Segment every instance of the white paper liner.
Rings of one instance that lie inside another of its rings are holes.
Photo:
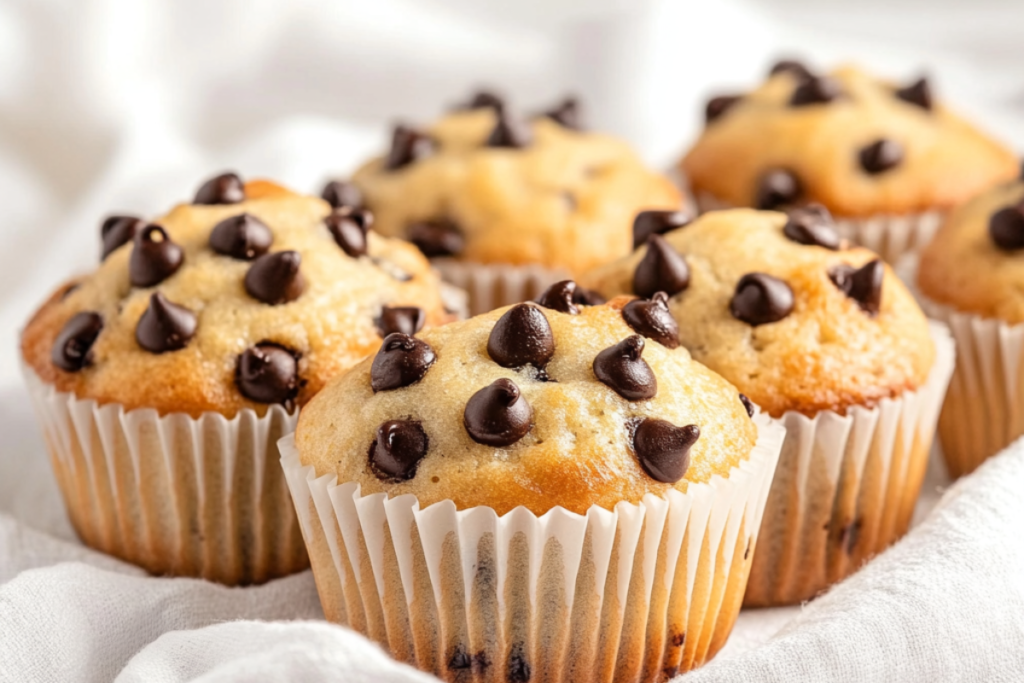
[[[782,426],[758,414],[759,439],[749,459],[723,477],[690,486],[686,494],[673,490],[664,499],[648,494],[639,504],[619,503],[612,512],[594,505],[582,516],[558,507],[539,517],[520,507],[500,517],[488,506],[458,511],[450,499],[421,509],[414,496],[361,495],[358,483],[337,484],[334,473],[317,478],[313,466],[301,466],[292,435],[281,440],[282,461],[306,541],[326,618],[352,627],[377,641],[395,657],[450,681],[655,681],[700,665],[722,646],[738,613],[763,508],[784,434]]]
[[[910,253],[917,254],[930,242],[945,218],[946,212],[936,210],[911,214],[884,214],[861,218],[835,217],[835,225],[841,236],[855,244],[870,249],[890,263],[895,263],[904,255]],[[704,191],[697,193],[696,200],[701,213],[714,210],[723,210],[735,207]]]
[[[468,298],[469,315],[473,316],[488,312],[500,307],[535,299],[555,282],[571,278],[571,274],[565,269],[550,269],[535,265],[482,264],[444,258],[432,260],[432,265],[438,270],[445,281],[464,290]]]
[[[298,411],[290,414],[280,406],[272,406],[263,418],[247,408],[230,420],[217,413],[205,413],[197,419],[181,413],[160,416],[154,409],[125,410],[121,404],[104,404],[57,391],[25,366],[23,372],[36,413],[41,422],[53,469],[74,528],[87,545],[143,567],[153,574],[200,577],[230,585],[257,583],[305,569],[308,561],[287,487],[278,464],[277,440],[294,430]]]
[[[928,322],[936,350],[936,360],[922,388],[882,402],[873,408],[853,407],[845,416],[832,411],[822,411],[812,419],[791,410],[777,420],[786,427],[787,433],[762,522],[759,543],[745,597],[744,606],[770,606],[792,604],[807,600],[857,570],[863,563],[892,544],[907,531],[923,479],[939,413],[954,365],[955,349],[948,328],[939,322]]]

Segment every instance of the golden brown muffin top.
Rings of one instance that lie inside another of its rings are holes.
[[[901,87],[872,77],[849,65],[820,78],[795,62],[777,64],[766,83],[745,95],[718,97],[707,103],[707,127],[680,164],[697,193],[708,193],[727,204],[767,209],[808,202],[821,203],[837,216],[858,217],[881,214],[900,214],[949,209],[994,184],[1017,175],[1017,160],[1009,150],[933,100],[927,80]]]
[[[313,465],[318,476],[336,472],[339,482],[359,482],[363,493],[414,494],[423,507],[450,498],[459,509],[488,505],[501,514],[521,505],[539,515],[557,506],[582,514],[593,504],[609,509],[622,500],[637,504],[646,493],[662,495],[673,487],[684,492],[689,482],[706,482],[715,474],[724,476],[751,454],[758,432],[734,386],[692,359],[684,348],[667,348],[654,339],[641,336],[625,321],[626,296],[598,306],[570,305],[568,297],[555,295],[540,299],[560,310],[529,303],[499,309],[472,319],[421,332],[416,338],[390,336],[376,357],[365,360],[326,387],[301,413],[295,441],[302,464]]]
[[[1024,323],[1024,178],[1000,186],[980,195],[955,211],[949,218],[922,254],[917,279],[921,292],[930,299],[958,310],[1015,324]]]
[[[841,243],[825,210],[818,208],[798,210],[789,217],[782,213],[739,209],[707,213],[688,226],[654,238],[630,257],[593,272],[582,281],[609,297],[638,290],[646,296],[663,289],[669,293],[668,306],[679,327],[679,341],[699,361],[724,376],[765,411],[777,418],[790,409],[811,416],[824,409],[843,413],[851,406],[870,406],[880,400],[922,386],[933,364],[935,351],[924,315],[898,278],[870,251]]]
[[[373,216],[344,208],[335,210],[322,199],[298,195],[263,180],[243,184],[236,174],[223,174],[203,185],[192,204],[181,204],[152,225],[133,217],[113,217],[104,223],[104,259],[96,271],[59,289],[35,314],[22,334],[21,348],[25,362],[44,381],[59,390],[104,403],[121,403],[128,409],[147,407],[165,413],[217,411],[229,417],[246,406],[264,414],[268,404],[303,405],[328,379],[377,349],[385,333],[409,325],[440,324],[450,319],[442,304],[438,277],[414,246],[367,231]],[[417,307],[422,310],[399,310],[395,307]]]
[[[627,254],[632,247],[632,218],[643,209],[679,210],[683,199],[667,178],[648,169],[626,143],[612,137],[578,130],[574,103],[570,101],[557,110],[528,122],[509,115],[503,101],[480,94],[468,108],[448,113],[423,133],[398,126],[390,152],[363,165],[352,178],[377,218],[376,228],[383,234],[411,239],[430,257],[447,256],[482,263],[538,264],[577,273]]]

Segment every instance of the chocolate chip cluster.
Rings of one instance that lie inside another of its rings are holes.
[[[554,284],[535,301],[512,306],[497,320],[489,334],[486,348],[489,359],[501,367],[519,370],[529,369],[528,377],[533,381],[558,382],[546,369],[558,350],[548,315],[579,315],[582,307],[598,302],[595,296],[579,288],[574,281],[565,281]],[[635,402],[653,399],[658,393],[657,376],[642,356],[648,339],[672,349],[679,346],[677,325],[669,312],[667,294],[658,291],[651,299],[633,299],[622,308],[623,319],[636,333],[599,352],[592,362],[593,377],[625,401]],[[496,448],[510,448],[530,432],[534,422],[533,409],[514,380],[501,378],[475,392],[464,405],[463,428],[473,442]],[[701,435],[697,425],[677,426],[661,419],[647,417],[632,419],[623,427],[628,430],[636,459],[646,475],[662,483],[675,483],[684,476],[689,464],[689,451]],[[393,419],[381,423],[367,453],[370,469],[382,480],[407,481],[415,477],[419,462],[427,455],[430,439],[422,422],[412,419]],[[388,335],[373,361],[369,373],[373,392],[398,390],[420,381],[436,362],[436,352],[428,343],[403,332]],[[750,415],[753,407],[742,397]]]
[[[782,73],[789,74],[795,82],[787,106],[796,112],[805,110],[809,107],[823,106],[850,99],[838,81],[830,77],[816,74],[799,61],[786,60],[776,63],[770,70],[770,77]],[[802,197],[804,190],[800,179],[792,169],[773,168],[765,171],[759,179],[754,206],[761,209],[774,209],[795,203]],[[871,142],[856,152],[856,160],[861,170],[870,177],[883,174],[899,166],[903,161],[905,154],[903,146],[896,140],[883,137]],[[908,86],[892,90],[892,98],[929,113],[933,108],[931,89],[927,79],[921,78]],[[706,125],[712,125],[720,121],[735,107],[744,101],[743,95],[716,96],[707,102],[705,109]]]
[[[260,303],[274,306],[296,301],[307,288],[301,268],[301,255],[295,251],[269,252],[274,240],[272,231],[262,220],[245,212],[220,221],[212,228],[208,244],[212,252],[228,258],[251,262],[242,282],[247,294]],[[173,241],[163,227],[132,216],[115,216],[104,221],[101,230],[103,260],[122,245],[133,243],[128,266],[130,285],[141,288],[157,286],[178,271],[185,261],[184,249]],[[242,353],[237,360],[235,381],[240,394],[255,402],[291,404],[303,383],[299,373],[300,352],[269,341],[259,342]],[[137,345],[150,353],[161,354],[184,349],[197,332],[199,318],[194,311],[169,300],[160,292],[154,292],[135,329]],[[334,210],[323,220],[336,245],[352,258],[367,256],[367,235],[373,223],[373,215],[360,207],[361,198],[356,187],[335,181],[326,187],[323,194]],[[105,324],[100,313],[88,311],[76,314],[64,326],[52,347],[51,358],[55,366],[67,372],[78,372],[92,364],[91,350]],[[246,200],[245,184],[237,174],[227,172],[202,184],[192,202],[198,205],[238,204]],[[426,312],[416,307],[383,307],[376,324],[382,338],[396,331],[412,335],[424,326]],[[392,276],[408,279],[407,273]]]

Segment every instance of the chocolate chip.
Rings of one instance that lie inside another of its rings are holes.
[[[1006,207],[995,212],[991,217],[989,223],[989,234],[996,246],[1007,251],[1014,251],[1024,248],[1024,202],[1014,206]]]
[[[771,67],[769,75],[772,76],[781,73],[786,72],[791,74],[800,80],[804,80],[813,78],[813,74],[802,62],[795,60],[780,60]]]
[[[503,110],[505,107],[505,102],[503,98],[495,93],[487,90],[481,90],[474,94],[472,98],[461,108],[468,110],[474,110],[487,108],[491,108],[497,110]]]
[[[429,443],[428,438],[420,422],[412,420],[392,420],[382,423],[378,428],[376,436],[369,449],[369,461],[371,468],[379,479],[395,481],[407,481],[414,477],[420,461],[426,456]]]
[[[269,249],[273,241],[273,236],[268,226],[259,219],[247,213],[243,213],[226,219],[218,223],[212,230],[209,242],[211,248],[217,253],[241,260],[251,260],[266,253]]]
[[[257,402],[269,404],[289,404],[298,393],[301,384],[299,379],[297,353],[271,342],[261,342],[243,352],[238,358],[235,381],[240,393],[247,398]]]
[[[570,96],[565,98],[553,108],[543,113],[544,116],[558,123],[564,127],[573,130],[582,130],[581,113],[581,108],[578,99]]]
[[[533,410],[521,395],[518,386],[508,378],[499,378],[490,385],[479,390],[468,401],[464,411],[464,425],[470,437],[478,443],[498,447],[508,446],[518,441],[530,431],[532,424]]]
[[[244,286],[249,295],[265,304],[276,305],[293,301],[301,295],[305,288],[305,281],[300,270],[301,256],[297,251],[282,251],[266,254],[257,258],[250,267],[244,278]]]
[[[877,314],[880,308],[884,278],[884,266],[878,258],[858,269],[845,263],[834,267],[828,273],[830,278],[837,288],[858,304],[862,310],[873,316]]]
[[[841,238],[835,229],[831,215],[821,204],[812,204],[802,208],[790,211],[783,232],[787,238],[802,245],[817,246],[832,250],[838,250],[841,245]]]
[[[902,146],[897,142],[883,138],[861,149],[859,153],[860,164],[864,171],[871,175],[882,173],[895,167],[902,162],[904,155]]]
[[[413,223],[407,229],[407,236],[410,242],[417,246],[423,254],[429,258],[459,255],[462,251],[465,243],[463,235],[457,226],[449,220],[442,219]]]
[[[725,95],[711,98],[707,103],[705,107],[705,123],[709,124],[720,118],[723,115],[732,107],[742,100],[742,96],[738,95]]]
[[[158,284],[176,272],[184,262],[184,253],[180,246],[173,242],[161,226],[150,224],[135,233],[133,248],[129,261],[129,274],[131,285],[138,287],[149,287]]]
[[[563,280],[552,285],[539,296],[536,303],[543,307],[571,315],[575,315],[579,313],[579,309],[575,304],[574,298],[577,288],[577,284],[571,280]]]
[[[101,232],[102,249],[101,260],[105,260],[112,252],[133,239],[137,232],[145,226],[146,222],[139,218],[132,216],[110,216],[102,223]]]
[[[753,418],[755,410],[754,405],[747,396],[742,393],[739,393],[739,398],[745,409],[749,417]]]
[[[577,286],[573,294],[573,303],[591,306],[600,305],[605,303],[606,299],[598,292]]]
[[[399,125],[394,128],[391,148],[385,161],[385,169],[391,171],[397,170],[433,154],[434,150],[434,142],[428,135],[407,126]]]
[[[336,209],[342,207],[359,208],[363,206],[363,196],[361,191],[357,186],[352,183],[344,181],[330,181],[324,187],[321,193],[321,197],[331,205],[331,207]]]
[[[744,275],[738,282],[730,304],[730,312],[736,318],[753,326],[772,323],[782,320],[792,312],[794,305],[793,293],[787,283],[770,275],[755,272]]]
[[[638,213],[634,219],[633,226],[633,248],[635,249],[646,243],[649,237],[654,234],[661,235],[689,224],[692,220],[690,216],[683,211],[673,210],[646,210]]]
[[[773,169],[762,175],[759,181],[755,201],[755,207],[764,210],[773,210],[793,202],[800,197],[803,191],[801,183],[794,173],[785,169]]]
[[[531,668],[526,655],[524,644],[520,642],[514,644],[511,648],[507,665],[506,678],[507,683],[528,683],[532,675]]]
[[[383,306],[380,315],[375,321],[380,335],[384,337],[396,332],[412,336],[422,329],[426,320],[426,315],[423,309],[418,307],[395,307]]]
[[[231,171],[217,176],[205,182],[198,190],[193,200],[193,204],[204,205],[215,205],[240,203],[246,199],[244,184],[239,175]]]
[[[679,328],[668,307],[668,295],[664,292],[657,292],[649,300],[641,299],[635,299],[626,304],[621,311],[625,321],[633,330],[645,337],[661,343],[665,347],[672,349],[679,347]]]
[[[487,349],[489,355],[497,364],[507,368],[518,368],[530,364],[537,368],[543,368],[555,353],[555,342],[549,322],[540,308],[532,304],[522,303],[511,307],[499,319],[494,326],[488,338]]]
[[[597,379],[628,401],[638,401],[653,398],[657,393],[657,380],[651,368],[641,356],[645,346],[644,338],[639,335],[632,335],[624,340],[600,352],[596,357],[592,365],[593,371]]]
[[[435,361],[437,356],[428,344],[409,335],[395,332],[387,335],[374,358],[371,367],[371,387],[374,392],[391,390],[408,386],[420,380]]]
[[[922,108],[930,112],[933,107],[933,99],[930,85],[927,79],[923,77],[910,85],[896,90],[894,94],[899,99]]]
[[[795,89],[790,101],[790,105],[795,107],[830,103],[842,95],[841,85],[835,80],[829,77],[816,77],[812,76],[801,81]]]
[[[337,245],[350,257],[357,258],[367,253],[367,234],[373,222],[373,216],[369,211],[347,207],[340,207],[324,218],[324,222]]]
[[[688,266],[683,256],[676,251],[664,238],[656,234],[648,236],[646,253],[635,269],[633,280],[633,292],[642,297],[650,297],[662,290],[671,296],[684,290],[689,286],[690,275]]]
[[[57,367],[68,372],[77,372],[92,364],[92,356],[91,349],[104,326],[103,316],[95,312],[79,312],[73,316],[65,323],[57,337],[51,350],[51,361]]]
[[[633,445],[640,465],[650,477],[660,482],[673,484],[683,478],[689,466],[689,451],[699,438],[700,430],[698,426],[693,424],[682,427],[678,427],[667,421],[655,418],[644,418],[637,424],[633,436]]]
[[[159,354],[184,348],[195,334],[197,327],[197,316],[191,310],[170,301],[161,293],[157,292],[151,296],[149,307],[144,311],[137,324],[135,336],[139,346],[153,353]]]
[[[516,149],[526,147],[532,140],[532,133],[527,123],[511,116],[504,108],[496,110],[496,122],[486,142],[487,147]]]

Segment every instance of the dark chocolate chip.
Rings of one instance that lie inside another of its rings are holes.
[[[372,469],[379,479],[394,481],[407,481],[414,477],[420,461],[426,456],[429,442],[420,422],[412,420],[391,420],[383,423],[378,427],[376,437],[369,449],[369,461]]]
[[[298,374],[298,362],[296,353],[277,344],[269,342],[261,342],[243,352],[238,358],[235,381],[240,393],[247,398],[257,402],[269,404],[289,404],[298,393],[301,384]]]
[[[783,232],[787,238],[802,245],[817,246],[832,250],[838,250],[841,245],[841,239],[835,228],[831,215],[826,208],[818,204],[812,204],[805,207],[790,211]]]
[[[661,235],[689,224],[692,219],[686,212],[675,210],[647,210],[639,212],[635,217],[633,224],[633,248],[635,249],[646,243],[649,237],[654,234]]]
[[[705,109],[705,123],[709,124],[720,118],[723,115],[732,107],[742,100],[742,96],[738,95],[724,95],[711,98],[706,104]]]
[[[150,224],[135,233],[132,253],[129,260],[129,273],[131,284],[137,287],[148,287],[158,284],[176,272],[184,262],[184,253],[180,246],[173,242],[161,226]]]
[[[910,85],[896,90],[894,94],[899,99],[922,108],[930,112],[933,107],[933,99],[930,85],[927,79],[923,77]]]
[[[667,421],[654,418],[644,418],[636,426],[633,437],[633,445],[640,465],[649,476],[659,482],[674,484],[684,477],[689,465],[689,452],[700,436],[700,429],[696,424],[678,427]]]
[[[249,295],[266,304],[275,305],[293,301],[301,295],[305,288],[305,281],[300,270],[301,256],[297,251],[280,251],[259,256],[252,264],[244,277],[244,286]]]
[[[507,683],[527,683],[530,681],[532,674],[523,643],[515,643],[512,647],[510,652],[507,666],[506,677]]]
[[[247,213],[243,213],[226,219],[218,223],[212,230],[209,242],[210,246],[215,252],[241,260],[251,260],[266,253],[269,249],[273,241],[273,235],[268,226],[259,219]]]
[[[396,332],[411,336],[415,334],[423,328],[426,320],[426,314],[422,308],[410,306],[405,307],[401,306],[391,307],[383,305],[380,316],[375,321],[381,337],[385,337]]]
[[[774,169],[763,174],[759,180],[755,201],[755,207],[764,210],[773,210],[793,202],[800,197],[803,191],[801,183],[794,173],[786,169]]]
[[[384,340],[371,365],[371,387],[374,392],[391,390],[411,385],[421,379],[436,359],[433,349],[425,342],[403,333],[391,333]]]
[[[622,310],[623,317],[627,324],[636,332],[645,337],[661,343],[665,347],[673,349],[679,347],[679,328],[668,307],[668,295],[664,292],[657,292],[649,300],[641,299],[635,299],[626,304]]]
[[[51,360],[55,366],[68,372],[77,372],[93,363],[91,350],[104,325],[103,317],[95,312],[79,312],[70,318],[64,325],[57,337],[51,350]]]
[[[101,260],[105,260],[111,253],[123,245],[133,240],[139,230],[146,226],[146,222],[139,218],[132,216],[112,216],[104,220],[101,229],[101,237],[102,245]]]
[[[579,313],[579,309],[575,304],[574,298],[577,288],[577,284],[571,280],[565,280],[553,284],[538,297],[536,303],[543,307],[571,315],[575,315]]]
[[[991,217],[989,223],[989,234],[995,245],[1001,249],[1008,251],[1014,251],[1024,248],[1024,202],[1014,206],[1006,207],[995,212]]]
[[[431,155],[434,150],[434,142],[428,135],[407,126],[399,125],[394,128],[391,148],[385,161],[385,169],[390,171],[397,170]]]
[[[486,142],[487,147],[516,149],[526,147],[532,140],[532,133],[528,123],[510,115],[505,109],[496,110],[496,122]]]
[[[583,126],[581,120],[581,108],[578,99],[570,96],[565,98],[553,108],[543,113],[544,116],[558,123],[563,127],[574,130],[581,130]]]
[[[357,186],[350,182],[342,181],[330,181],[324,187],[321,193],[321,197],[331,205],[335,209],[344,207],[355,208],[361,208],[363,205],[363,196],[361,191]]]
[[[499,111],[505,109],[505,102],[503,97],[491,91],[485,90],[480,90],[474,94],[472,98],[461,108],[468,110],[474,110],[488,108],[494,109]]]
[[[771,67],[769,76],[784,72],[788,72],[800,80],[804,80],[813,78],[813,74],[802,62],[795,60],[780,60]]]
[[[690,277],[689,268],[683,256],[676,251],[664,238],[657,234],[648,236],[646,253],[635,269],[633,280],[633,291],[639,296],[650,298],[659,291],[663,291],[672,296],[688,288]]]
[[[600,305],[605,303],[606,299],[598,292],[577,286],[573,294],[573,303],[591,306]]]
[[[904,156],[903,147],[895,141],[883,138],[861,149],[859,153],[859,162],[864,171],[871,175],[882,173],[899,165],[902,161]]]
[[[407,230],[408,239],[419,248],[422,253],[429,258],[458,255],[462,252],[465,242],[463,235],[457,226],[449,220],[438,220],[418,222],[410,225]]]
[[[738,282],[730,304],[730,312],[736,318],[753,326],[772,323],[782,320],[792,312],[794,305],[793,293],[787,283],[770,275],[755,272],[744,275]]]
[[[837,288],[858,304],[862,310],[873,316],[877,314],[880,308],[884,278],[884,266],[878,258],[858,269],[852,266],[844,264],[833,267],[828,273],[830,278]]]
[[[555,353],[555,342],[550,325],[541,308],[531,304],[522,303],[511,307],[499,319],[494,326],[488,338],[487,349],[489,355],[497,364],[507,368],[519,368],[529,364],[537,368],[543,368]]]
[[[207,205],[233,204],[243,202],[246,198],[244,184],[239,175],[231,171],[217,176],[205,182],[198,190],[193,200],[193,204]]]
[[[198,323],[197,316],[189,309],[171,302],[159,292],[155,292],[150,299],[150,304],[138,321],[135,335],[139,346],[153,353],[159,354],[184,348],[195,334]]]
[[[605,349],[597,355],[592,365],[593,371],[597,379],[628,401],[638,401],[653,398],[657,393],[657,380],[651,368],[641,356],[645,346],[644,338],[639,335],[633,335],[618,343]]]
[[[745,409],[749,417],[753,418],[755,410],[754,405],[747,396],[742,393],[739,393],[739,398]]]
[[[354,259],[367,254],[367,234],[373,222],[373,216],[369,211],[347,207],[340,207],[324,218],[324,222],[337,245],[348,255]]]
[[[464,424],[468,434],[475,441],[485,445],[499,447],[508,446],[518,441],[530,431],[532,424],[533,411],[529,404],[521,395],[518,386],[508,378],[499,378],[490,385],[479,390],[468,401],[464,411]]]
[[[829,77],[812,77],[801,81],[794,90],[789,104],[795,107],[830,103],[842,95],[841,85],[835,80]]]

